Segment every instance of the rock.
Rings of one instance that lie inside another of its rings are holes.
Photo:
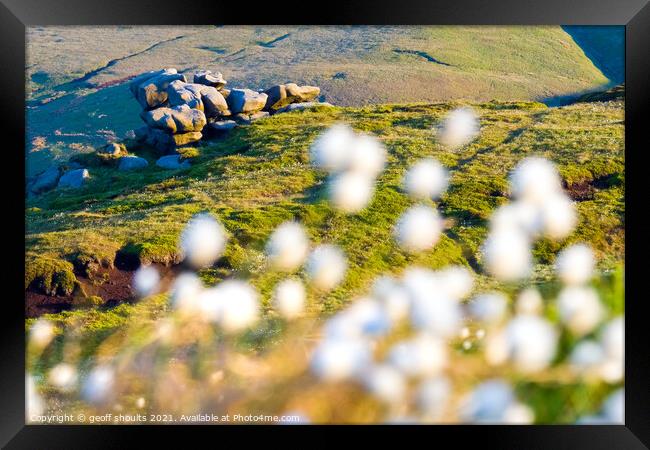
[[[190,161],[180,161],[180,155],[167,155],[169,156],[164,156],[160,158],[156,161],[156,165],[162,168],[167,169],[185,169],[191,167]]]
[[[234,116],[234,120],[238,123],[247,125],[251,123],[256,120],[266,117],[270,116],[270,113],[266,111],[259,111],[252,114],[247,114],[241,113]]]
[[[285,85],[277,85],[270,88],[265,91],[268,97],[264,109],[270,111],[277,110],[290,104],[311,101],[315,99],[320,93],[320,88],[312,86],[303,86],[301,87],[294,83],[289,83]]]
[[[147,79],[138,86],[136,98],[144,109],[156,108],[165,105],[168,100],[168,94],[167,89],[170,83],[176,80],[186,82],[186,78],[183,74],[173,73],[164,73]]]
[[[98,150],[97,153],[108,155],[116,157],[122,155],[127,155],[127,149],[125,145],[121,143],[110,143]]]
[[[51,166],[36,177],[31,186],[28,190],[34,193],[40,193],[54,188],[59,180],[60,174],[61,176],[60,169],[56,166]]]
[[[185,104],[192,108],[203,110],[207,118],[211,118],[231,115],[227,103],[222,94],[214,87],[193,83],[183,83],[177,80],[173,82],[168,86],[169,104],[175,106]]]
[[[226,100],[230,94],[231,90],[230,89],[222,88],[224,89],[220,89],[219,91]]]
[[[217,121],[209,123],[208,126],[211,129],[218,132],[225,132],[230,130],[236,127],[237,123],[233,120],[225,120],[223,121]]]
[[[158,129],[149,129],[149,132],[145,141],[147,145],[149,145],[164,153],[174,152],[178,148],[200,140],[203,136],[201,132],[192,132],[177,134],[171,134]]]
[[[201,99],[201,95],[193,90],[188,89],[189,84],[185,83],[180,80],[175,80],[167,86],[168,100],[170,106],[188,105],[190,108],[197,109],[204,111],[203,103]]]
[[[288,105],[275,111],[276,115],[278,113],[289,112],[297,110],[303,110],[312,108],[317,107],[332,107],[335,105],[325,102],[306,102],[302,103],[296,103]]]
[[[265,106],[268,96],[264,93],[259,93],[249,89],[232,89],[226,100],[230,110],[234,114],[243,113],[250,114],[261,110]]]
[[[138,142],[144,142],[147,138],[149,136],[149,132],[150,128],[146,126],[142,126],[134,130],[134,134],[135,138]]]
[[[123,156],[119,159],[119,163],[118,170],[123,171],[136,170],[141,169],[149,165],[148,164],[147,160],[143,158],[131,155],[126,155],[128,156]]]
[[[201,111],[197,109],[193,109],[186,105],[180,105],[169,108],[167,107],[161,107],[153,110],[141,112],[141,118],[151,127],[167,131],[171,133],[182,133],[196,131],[201,131],[207,122],[205,114]]]
[[[177,70],[173,68],[168,68],[159,70],[146,72],[139,75],[131,79],[129,86],[131,92],[133,96],[137,98],[138,87],[144,82],[149,79],[160,75],[167,74],[177,74]]]
[[[87,169],[83,168],[84,169],[77,169],[69,171],[62,175],[59,180],[58,185],[59,188],[80,188],[84,183],[90,177],[89,173]]]
[[[227,83],[223,78],[222,74],[218,72],[215,74],[208,70],[203,70],[194,74],[193,82],[199,84],[214,87],[217,89],[223,88]]]

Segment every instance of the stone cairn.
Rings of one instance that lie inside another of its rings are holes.
[[[220,135],[240,125],[247,125],[258,119],[279,113],[319,106],[333,106],[328,103],[316,101],[321,88],[312,86],[299,86],[293,83],[275,85],[264,91],[256,91],[249,89],[227,89],[222,74],[204,70],[193,73],[193,83],[188,83],[185,75],[171,67],[138,75],[129,82],[129,89],[142,108],[140,116],[146,125],[133,131],[137,140],[158,149],[163,155],[156,161],[156,165],[165,169],[181,169],[190,167],[189,161],[183,161],[177,151],[179,148],[195,144],[206,135]],[[27,185],[27,195],[36,195],[58,187],[75,189],[83,186],[90,177],[88,169],[73,161],[63,166],[52,166],[35,177],[29,179]],[[122,171],[139,170],[149,166],[146,159],[129,154],[125,145],[121,143],[110,143],[96,151],[99,158],[118,161],[117,169]]]
[[[293,110],[300,104],[302,108],[330,104],[313,102],[320,93],[320,88],[311,86],[299,86],[293,83],[274,86],[262,92],[249,89],[226,89],[227,82],[220,73],[216,73],[206,70],[194,73],[192,83],[188,83],[185,75],[178,73],[176,69],[170,68],[141,74],[130,82],[130,90],[143,109],[140,115],[146,125],[134,131],[137,140],[156,148],[163,153],[175,153],[178,148],[193,144],[202,139],[205,134],[226,132],[239,125],[249,124],[253,121],[276,113]]]

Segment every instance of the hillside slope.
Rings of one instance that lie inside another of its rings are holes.
[[[232,87],[264,88],[287,81],[320,86],[324,100],[345,107],[389,102],[440,101],[459,98],[477,101],[502,100],[538,100],[593,89],[608,81],[567,33],[559,27],[367,27],[223,27],[45,27],[28,29],[27,72],[28,110],[28,173],[32,174],[43,169],[52,158],[63,158],[125,135],[128,131],[140,125],[137,106],[122,81],[141,72],[166,66],[188,71],[204,68],[221,71]]]
[[[183,226],[194,213],[207,210],[220,218],[231,237],[220,265],[202,272],[204,279],[210,282],[230,276],[250,277],[267,302],[279,275],[265,270],[263,247],[273,228],[287,219],[303,221],[313,242],[335,242],[343,247],[351,264],[344,284],[317,302],[325,311],[335,310],[351,296],[365,292],[369,280],[383,271],[396,273],[412,262],[436,268],[453,262],[469,266],[479,274],[480,284],[491,282],[482,276],[480,245],[486,233],[486,220],[493,209],[508,199],[507,173],[520,159],[533,154],[555,160],[571,197],[577,202],[581,225],[566,242],[587,241],[596,249],[601,268],[612,268],[624,261],[624,110],[622,102],[584,103],[553,109],[539,103],[489,103],[473,104],[480,117],[482,132],[477,141],[454,153],[437,144],[432,128],[457,103],[378,105],[359,108],[332,108],[279,114],[233,130],[228,136],[195,149],[190,170],[169,171],[156,167],[154,150],[128,141],[130,152],[150,159],[149,167],[138,173],[124,173],[86,158],[92,179],[78,191],[56,190],[28,200],[26,240],[27,276],[25,283],[32,306],[50,302],[53,310],[70,307],[76,295],[49,297],[38,292],[44,280],[71,291],[76,278],[87,296],[96,295],[109,305],[130,298],[130,271],[140,263],[158,263],[163,268],[178,261],[177,239]],[[317,134],[336,121],[348,121],[355,129],[376,135],[388,146],[388,166],[379,180],[372,204],[360,214],[347,216],[333,211],[324,197],[323,184],[325,176],[308,166],[307,149]],[[392,225],[411,202],[400,190],[401,179],[409,164],[424,156],[434,156],[452,171],[450,188],[437,205],[449,223],[446,233],[434,249],[412,257],[397,248],[391,236]],[[546,281],[554,253],[563,245],[542,240],[535,249],[537,281]]]

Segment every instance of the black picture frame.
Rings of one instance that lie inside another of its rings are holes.
[[[420,0],[403,0],[398,3],[374,0],[320,3],[282,2],[281,7],[194,0],[183,5],[169,0],[0,0],[1,65],[3,158],[5,165],[3,173],[6,240],[5,268],[2,272],[4,297],[0,349],[1,372],[0,443],[5,448],[67,448],[110,447],[131,448],[143,432],[150,446],[156,441],[170,442],[176,437],[193,447],[204,437],[218,446],[239,445],[250,436],[251,428],[246,426],[209,427],[189,426],[100,426],[24,425],[25,335],[21,284],[24,268],[24,241],[12,235],[24,235],[24,192],[15,186],[24,186],[24,155],[18,150],[25,147],[25,27],[33,25],[119,25],[279,24],[376,24],[541,25],[546,24],[579,25],[626,25],[626,88],[625,111],[626,166],[626,203],[625,232],[628,242],[626,254],[626,346],[625,425],[598,426],[594,425],[502,426],[352,427],[366,437],[402,439],[408,435],[409,442],[466,444],[473,443],[494,448],[543,449],[638,449],[650,446],[650,359],[647,352],[646,321],[642,306],[647,300],[640,295],[644,280],[635,268],[640,266],[644,253],[641,236],[642,155],[647,146],[643,115],[650,102],[650,67],[648,45],[650,41],[650,5],[647,0],[503,0],[498,2],[482,0],[458,0],[439,2]],[[306,434],[316,433],[323,436],[317,443],[334,443],[331,433],[341,427],[262,427],[253,428],[270,434],[269,439],[288,431],[306,438]]]

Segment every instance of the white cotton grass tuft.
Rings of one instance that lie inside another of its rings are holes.
[[[584,244],[575,244],[561,251],[556,260],[556,270],[561,281],[566,285],[579,285],[587,283],[592,278],[595,262],[593,252],[589,246]]]
[[[403,185],[406,192],[413,198],[419,200],[433,199],[434,200],[440,197],[447,187],[449,177],[446,169],[436,160],[432,158],[426,158],[419,161],[408,169],[403,180]]]
[[[146,297],[156,293],[159,288],[160,276],[156,268],[150,265],[148,266],[140,266],[135,273],[133,279],[134,288],[136,293],[139,297]]]
[[[272,266],[277,269],[283,271],[290,272],[295,270],[303,264],[309,250],[309,240],[306,232],[304,228],[300,223],[294,222],[284,222],[275,229],[268,240],[266,247],[266,253]]]
[[[604,316],[604,310],[597,293],[592,287],[570,286],[562,289],[558,297],[557,302],[560,320],[574,335],[581,336],[587,334],[596,328],[600,323]]]
[[[226,280],[219,284],[216,288],[221,299],[222,305],[218,323],[226,333],[236,333],[245,330],[254,324],[259,318],[259,300],[257,292],[249,283],[238,280]]]
[[[300,280],[293,278],[283,280],[277,284],[274,291],[273,302],[274,307],[282,317],[288,320],[292,320],[302,315],[305,308],[305,289],[303,284]]]
[[[532,287],[529,287],[522,290],[518,295],[515,304],[515,312],[519,315],[538,315],[542,313],[544,305],[542,297],[538,290]]]
[[[343,339],[333,338],[322,341],[315,349],[312,355],[310,366],[313,373],[320,379],[324,381],[333,382],[349,379],[359,375],[371,360],[371,356],[367,344],[357,339]]]
[[[48,320],[43,318],[38,318],[30,328],[29,336],[29,340],[30,344],[39,349],[46,347],[50,343],[54,336],[55,332],[54,326],[52,322]]]
[[[88,403],[99,405],[106,403],[112,395],[115,382],[115,373],[113,368],[107,365],[99,365],[92,369],[84,381],[81,390],[81,396],[84,401]]]
[[[51,369],[48,375],[48,382],[53,386],[63,391],[71,391],[76,385],[78,376],[76,368],[72,365],[67,363],[59,363]]]
[[[204,319],[212,323],[217,323],[221,320],[223,312],[225,300],[217,286],[203,289],[200,290],[196,296],[195,303],[196,311],[200,319]]]
[[[387,362],[393,366],[405,375],[409,377],[427,377],[439,375],[447,365],[448,361],[447,347],[444,341],[439,338],[424,333],[420,333],[414,337],[397,343],[391,347],[388,356]]]
[[[558,334],[554,327],[546,320],[536,316],[517,316],[509,322],[505,330],[505,337],[507,345],[508,357],[514,364],[516,368],[522,372],[529,373],[537,372],[544,369],[550,364],[556,353],[557,349]]]
[[[347,267],[347,260],[342,250],[337,246],[328,244],[324,244],[315,248],[310,254],[307,261],[306,268],[307,273],[313,286],[322,291],[328,291],[334,288],[343,280]]]
[[[489,234],[482,248],[484,265],[488,273],[489,273],[500,281],[508,282],[517,281],[528,276],[532,268],[532,256],[529,239],[524,233],[513,230],[511,231],[499,231]]]
[[[373,179],[379,175],[383,170],[386,162],[386,151],[382,143],[376,137],[365,134],[357,134],[351,143],[350,151],[345,169],[348,172],[356,173],[367,178]]]
[[[625,337],[624,326],[624,320],[622,316],[621,317],[617,317],[611,320],[605,325],[600,333],[600,341],[608,358],[623,360],[624,356],[624,341]]]
[[[497,292],[490,292],[488,293],[480,294],[469,303],[469,310],[473,318],[484,324],[491,326],[499,324],[505,316],[507,309],[508,301],[504,294]]]
[[[433,420],[440,418],[448,404],[451,392],[451,383],[445,376],[437,376],[436,377],[428,378],[422,381],[418,387],[416,393],[416,402],[419,409],[426,419]]]
[[[573,370],[578,373],[588,375],[598,371],[598,369],[605,359],[605,354],[601,345],[597,342],[593,340],[585,340],[578,343],[571,352],[569,358],[570,365]]]
[[[190,314],[198,311],[199,309],[198,299],[200,294],[203,289],[203,285],[198,276],[191,272],[185,272],[177,276],[172,285],[170,300],[173,308],[182,312]]]
[[[185,262],[195,269],[211,266],[221,255],[225,247],[227,237],[224,229],[217,219],[210,214],[206,213],[201,213],[194,216],[187,224],[181,234],[180,241],[180,248],[182,256]]]
[[[465,267],[460,265],[452,265],[438,271],[436,275],[441,288],[446,295],[455,300],[463,299],[471,293],[474,282],[473,274]]]
[[[388,316],[379,301],[368,297],[363,297],[354,301],[347,309],[339,312],[326,323],[325,328],[325,333],[327,337],[341,338],[347,338],[372,337],[384,335],[389,331],[392,325]]]
[[[351,171],[336,174],[328,181],[328,189],[329,201],[335,209],[347,214],[359,212],[368,205],[372,198],[375,187],[374,179],[363,173]]]
[[[509,178],[512,194],[515,199],[538,205],[546,203],[549,197],[561,194],[561,182],[559,174],[554,164],[546,159],[538,157],[528,157],[520,161],[511,173]]]
[[[362,383],[368,392],[380,400],[390,405],[396,405],[402,403],[405,399],[407,387],[406,379],[400,372],[390,365],[383,364],[373,366],[363,372],[361,376]]]
[[[395,225],[394,234],[397,243],[405,250],[413,253],[429,249],[435,245],[438,241],[443,228],[443,223],[441,218],[436,210],[427,206],[421,205],[417,205],[411,207],[403,213]]]
[[[445,146],[451,148],[456,148],[461,147],[469,143],[478,136],[480,129],[479,121],[476,114],[472,108],[466,107],[462,107],[453,110],[442,120],[437,129],[437,137],[439,142]]]
[[[336,172],[344,170],[347,167],[351,149],[356,136],[353,131],[348,125],[342,124],[335,124],[318,136],[318,137],[311,146],[309,152],[310,162],[315,167],[330,172]]]
[[[372,287],[372,294],[382,305],[387,315],[391,322],[396,323],[401,321],[408,317],[410,306],[410,300],[407,290],[396,280],[387,276],[382,276],[375,280]]]
[[[560,240],[569,236],[576,227],[578,219],[574,204],[570,199],[563,195],[556,195],[547,198],[541,207],[541,215],[542,231],[545,236],[553,240]]]
[[[608,396],[603,405],[602,410],[602,414],[610,423],[624,424],[625,420],[625,397],[624,388],[618,389]]]
[[[500,206],[493,212],[490,218],[490,230],[494,232],[504,231],[509,233],[512,229],[516,232],[522,232],[528,235],[536,235],[540,230],[541,226],[539,209],[536,205],[522,201],[514,201]]]
[[[509,424],[520,425],[528,425],[533,423],[535,418],[534,412],[531,408],[524,404],[519,402],[514,402],[507,407],[503,415],[503,423]]]
[[[486,423],[501,423],[505,421],[506,413],[511,406],[515,403],[515,399],[513,391],[510,385],[502,379],[490,379],[481,383],[462,400],[459,411],[460,419],[465,422]]]

